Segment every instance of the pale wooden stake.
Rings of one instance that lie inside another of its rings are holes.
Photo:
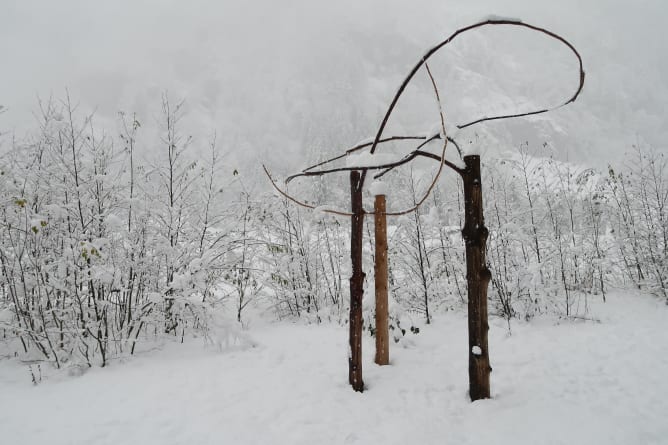
[[[374,269],[375,277],[375,324],[376,347],[375,362],[379,365],[389,365],[389,338],[388,315],[388,263],[387,254],[388,250],[387,237],[386,210],[386,199],[385,195],[376,195],[374,204],[375,220],[375,265]]]

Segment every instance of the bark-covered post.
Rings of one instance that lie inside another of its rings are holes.
[[[362,306],[364,273],[362,269],[362,258],[363,224],[364,213],[362,197],[361,176],[359,171],[350,171],[351,199],[352,212],[351,221],[351,251],[352,273],[350,280],[350,305],[349,328],[349,382],[355,391],[363,392],[362,365]]]
[[[464,188],[465,210],[465,223],[462,232],[466,247],[467,278],[468,288],[468,320],[469,342],[469,393],[472,401],[490,397],[490,377],[491,367],[489,362],[488,341],[488,329],[487,292],[491,274],[486,265],[485,253],[488,230],[484,224],[480,166],[480,158],[477,154],[463,157],[466,167],[462,173]]]
[[[375,330],[376,344],[375,363],[379,365],[389,365],[389,340],[388,313],[388,273],[387,254],[388,250],[387,237],[386,210],[386,199],[385,195],[376,195],[374,204],[375,236],[375,263],[374,267],[375,279]]]

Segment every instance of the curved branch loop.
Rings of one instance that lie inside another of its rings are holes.
[[[273,187],[277,192],[290,201],[300,206],[311,209],[315,209],[315,206],[299,200],[280,188],[276,183],[264,164],[262,166],[265,173]],[[353,216],[353,214],[349,212],[346,212],[329,209],[323,209],[322,212],[342,216]]]
[[[559,106],[553,108],[549,108],[523,113],[480,118],[468,123],[457,125],[457,128],[462,129],[486,121],[520,117],[544,113],[564,106],[575,101],[583,89],[585,77],[582,58],[579,53],[571,43],[561,36],[546,29],[518,21],[510,20],[487,20],[457,30],[445,40],[428,50],[409,73],[400,86],[391,103],[379,127],[370,151],[370,153],[374,153],[389,119],[399,99],[410,82],[419,69],[425,64],[427,60],[443,47],[450,43],[459,35],[474,29],[490,25],[494,26],[503,25],[515,26],[527,28],[544,34],[566,45],[577,58],[579,65],[579,84],[573,96]]]
[[[362,174],[359,184],[359,189],[363,187],[366,176],[368,170],[383,170],[374,177],[379,178],[391,170],[412,160],[419,156],[425,156],[439,161],[439,168],[425,194],[414,207],[403,211],[385,213],[389,216],[397,216],[409,213],[418,208],[428,197],[441,174],[444,165],[450,167],[461,175],[461,169],[445,160],[445,152],[448,141],[455,143],[453,139],[447,136],[445,128],[445,121],[438,89],[426,61],[442,48],[450,43],[458,36],[468,31],[486,26],[495,26],[502,25],[522,27],[544,34],[564,44],[576,56],[579,66],[579,83],[573,95],[559,106],[520,113],[510,114],[479,118],[470,122],[457,125],[458,130],[488,121],[515,118],[545,113],[562,107],[575,101],[583,90],[585,75],[582,58],[579,53],[571,43],[561,36],[546,29],[518,21],[507,19],[490,19],[457,30],[450,36],[427,51],[404,79],[392,100],[384,116],[372,142],[359,144],[349,149],[343,154],[306,168],[300,173],[287,178],[286,183],[295,178],[309,176],[317,176],[340,171],[361,170]],[[386,138],[381,138],[386,126],[400,98],[408,85],[422,66],[424,66],[431,81],[439,108],[442,134],[430,137],[404,136],[394,136]],[[380,165],[360,167],[345,167],[326,170],[310,171],[316,168],[343,158],[351,153],[370,146],[369,154],[373,154],[379,144],[397,140],[420,140],[424,141],[412,152],[397,162]],[[428,143],[439,138],[443,138],[443,148],[440,156],[419,150]],[[265,172],[276,190],[282,195],[293,202],[304,207],[314,209],[314,206],[298,200],[279,188],[271,177],[267,169],[263,166]],[[351,216],[351,213],[326,209],[324,212],[343,216]],[[374,212],[364,212],[370,214]]]

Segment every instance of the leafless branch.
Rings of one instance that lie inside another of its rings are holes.
[[[459,29],[446,39],[430,49],[425,54],[412,69],[401,84],[390,105],[378,129],[374,142],[369,153],[374,153],[379,141],[381,140],[384,129],[399,99],[410,82],[419,69],[439,50],[450,43],[459,35],[474,29],[490,25],[505,25],[523,27],[542,33],[561,42],[569,48],[577,58],[579,63],[579,83],[575,92],[572,97],[557,107],[544,109],[523,113],[486,117],[480,118],[468,123],[457,125],[457,128],[462,129],[486,121],[527,116],[544,113],[561,107],[575,101],[583,89],[585,76],[582,59],[580,55],[573,45],[561,36],[546,29],[518,21],[506,20],[487,20]]]
[[[373,141],[370,142],[362,143],[354,146],[346,150],[344,154],[323,161],[319,163],[306,168],[301,172],[305,172],[321,166],[344,158],[350,154],[354,152],[373,145]],[[426,138],[422,136],[393,136],[387,138],[381,139],[378,143],[380,144],[393,141],[404,140],[421,140]]]
[[[305,208],[313,209],[317,208],[315,206],[304,202],[297,199],[289,194],[278,186],[272,177],[265,165],[262,165],[263,169],[275,190],[280,194],[290,201]],[[352,213],[339,211],[328,209],[321,210],[325,213],[333,214],[341,216],[352,216]]]
[[[369,170],[385,170],[373,177],[375,179],[379,178],[391,170],[407,163],[419,156],[427,157],[441,162],[441,157],[432,153],[420,151],[424,146],[433,141],[442,139],[439,133],[428,138],[417,136],[410,136],[402,137],[402,139],[421,140],[424,141],[412,151],[402,158],[396,161],[372,166],[352,166],[340,167],[323,170],[310,171],[306,170],[288,177],[285,182],[288,183],[297,178],[302,177],[307,177],[320,176],[331,173],[366,169]],[[449,161],[444,160],[444,164],[459,173],[462,172],[457,166]],[[455,141],[451,138],[447,138],[450,143]],[[319,164],[323,165],[330,161],[326,161]],[[344,155],[339,158],[347,156]],[[455,142],[455,145],[459,148]],[[309,168],[318,167],[315,166]]]
[[[442,172],[443,168],[446,163],[445,157],[448,139],[445,127],[445,118],[438,89],[434,78],[428,65],[425,62],[425,67],[433,88],[438,107],[441,125],[441,129],[443,140],[443,147],[439,161],[440,162],[438,170],[431,183],[421,199],[411,208],[398,212],[386,212],[386,215],[391,216],[401,216],[415,211],[428,197],[435,186]],[[459,169],[455,168],[455,170],[461,173]]]
[[[426,145],[427,141],[416,148],[416,150],[406,156],[411,158],[407,160],[409,161],[413,159],[418,156],[422,156],[441,162],[441,157],[433,153],[423,151],[419,151],[422,146]],[[388,173],[395,168],[403,164],[403,163],[395,166],[391,166],[380,172],[374,175],[374,179],[378,179]],[[462,173],[462,169],[446,159],[442,162],[447,166],[456,172],[461,175]],[[448,136],[447,138],[448,142],[454,145],[457,149],[459,154],[461,153],[461,149],[456,141],[452,138]],[[428,141],[436,140],[441,139],[440,134],[432,136]]]

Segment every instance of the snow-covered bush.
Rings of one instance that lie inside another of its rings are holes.
[[[221,241],[225,234],[222,211],[217,196],[215,146],[209,167],[187,159],[188,139],[179,135],[180,104],[172,108],[166,96],[163,101],[163,153],[151,168],[138,162],[136,136],[142,124],[136,119],[121,115],[122,134],[118,143],[103,133],[98,133],[90,117],[78,118],[68,99],[61,105],[43,104],[39,132],[26,142],[16,142],[5,150],[0,167],[0,263],[2,270],[0,285],[0,326],[9,349],[31,360],[46,360],[58,366],[84,364],[105,366],[111,358],[133,352],[138,341],[167,334],[181,339],[189,332],[206,333],[209,307],[218,304],[217,290],[222,272],[226,267],[228,245]]]

